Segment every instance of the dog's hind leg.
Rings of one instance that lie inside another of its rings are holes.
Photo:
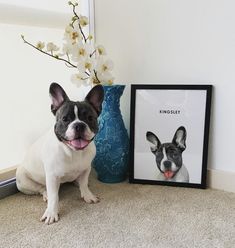
[[[28,173],[24,167],[20,166],[17,168],[16,175],[16,183],[18,190],[25,194],[33,195],[34,194],[41,194],[43,195],[43,199],[45,202],[47,198],[46,189],[45,185],[40,184],[36,182],[29,177]]]

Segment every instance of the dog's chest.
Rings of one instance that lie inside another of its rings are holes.
[[[90,144],[89,148],[86,149],[86,151],[76,152],[72,152],[68,154],[64,154],[60,157],[58,162],[57,164],[57,168],[52,168],[55,170],[55,174],[60,178],[60,183],[70,182],[75,180],[83,173],[88,169],[90,168],[95,153],[92,144]]]
[[[79,164],[75,166],[70,166],[70,168],[66,168],[66,170],[62,171],[60,175],[60,181],[61,183],[70,182],[76,180],[83,172],[84,171],[80,169],[82,168],[78,168],[80,167]]]

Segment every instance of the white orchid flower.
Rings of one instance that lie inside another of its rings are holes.
[[[60,48],[56,46],[53,42],[49,42],[47,45],[47,51],[49,52],[58,51],[59,49]]]
[[[62,45],[64,46],[62,48],[63,54],[67,54],[67,55],[71,54],[74,48],[74,44],[70,43],[66,43]]]
[[[85,58],[79,61],[77,67],[79,71],[87,71],[87,69],[90,73],[94,68],[95,61],[92,58],[88,57]]]
[[[83,59],[85,59],[90,56],[91,46],[88,44],[84,44],[80,42],[81,43],[77,44],[73,47],[72,54],[72,60],[76,62],[78,62]]]
[[[85,72],[80,72],[82,73],[73,74],[71,77],[71,82],[77,86],[78,87],[83,86],[81,85],[87,86],[89,84],[88,81],[87,74],[86,76]]]
[[[89,23],[89,21],[87,17],[85,16],[81,16],[80,14],[79,19],[79,24],[83,27],[87,26]]]
[[[69,5],[72,4],[76,6],[78,5],[78,2],[76,1],[69,1],[68,3]]]
[[[100,73],[104,73],[112,70],[113,68],[113,63],[110,59],[104,60],[103,58],[99,58],[98,62],[97,63],[97,71]]]
[[[100,80],[102,84],[107,85],[112,85],[114,81],[114,76],[113,78],[112,74],[108,71],[105,72],[100,74],[99,72],[98,74],[99,80]]]
[[[106,55],[106,51],[104,47],[101,45],[100,45],[96,47],[96,52],[97,50],[98,55]]]
[[[64,39],[65,40],[69,43],[75,44],[77,42],[82,39],[82,36],[78,26],[76,25],[75,24],[73,28],[71,25],[69,25],[65,28]]]
[[[87,39],[90,40],[94,39],[93,38],[93,36],[92,35],[88,35]]]
[[[41,50],[45,47],[45,43],[40,41],[36,44],[36,47]]]

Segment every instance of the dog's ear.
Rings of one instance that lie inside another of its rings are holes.
[[[69,99],[63,88],[58,84],[56,83],[52,83],[50,86],[49,91],[52,102],[51,106],[51,110],[54,115],[56,114],[56,112],[65,101]]]
[[[150,146],[151,151],[154,153],[160,148],[161,144],[161,143],[157,136],[153,133],[149,131],[146,134],[146,139],[151,143]]]
[[[96,111],[98,115],[101,113],[102,109],[102,104],[104,97],[104,91],[102,85],[97,85],[93,87],[87,95],[85,99],[85,101],[89,102],[93,107]]]
[[[173,143],[183,151],[186,149],[186,131],[185,127],[181,126],[182,127],[179,127],[176,131],[173,139],[172,142]]]

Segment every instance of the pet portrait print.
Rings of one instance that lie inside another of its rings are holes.
[[[206,178],[210,113],[211,93],[212,89],[212,85],[131,85],[131,111],[130,134],[130,162],[129,181],[133,183],[156,184],[172,186],[206,188]]]
[[[171,142],[166,143],[162,143],[155,134],[149,131],[146,133],[146,137],[150,144],[150,148],[155,157],[156,164],[159,172],[156,179],[158,180],[162,180],[176,182],[182,182],[189,183],[189,175],[188,171],[183,162],[182,154],[186,148],[186,129],[182,126],[177,129],[173,138]]]

